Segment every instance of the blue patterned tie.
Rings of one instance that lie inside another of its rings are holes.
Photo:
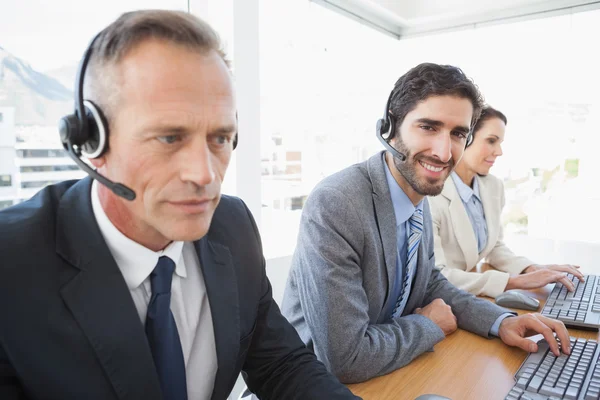
[[[418,256],[417,255],[423,228],[423,217],[422,210],[418,209],[417,208],[409,220],[410,232],[408,241],[407,256],[407,260],[401,293],[396,303],[392,312],[392,318],[394,318],[401,314],[405,307],[409,297],[412,284],[412,278],[416,270]]]
[[[164,399],[169,400],[187,400],[186,376],[184,359],[180,340],[176,324],[170,308],[171,292],[171,285],[175,264],[169,257],[161,256],[151,275],[151,283],[152,293],[147,312],[145,329],[158,375]]]

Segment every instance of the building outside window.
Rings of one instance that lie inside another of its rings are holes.
[[[12,179],[11,175],[3,174],[5,175],[0,175],[0,187],[3,187],[12,186]]]

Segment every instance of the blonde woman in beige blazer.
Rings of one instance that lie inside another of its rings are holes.
[[[451,176],[446,180],[442,193],[429,199],[433,219],[435,259],[436,266],[448,280],[456,286],[473,294],[494,297],[509,289],[531,289],[541,287],[553,282],[561,282],[571,291],[575,287],[565,274],[570,273],[583,280],[583,276],[578,270],[579,266],[567,265],[538,265],[525,257],[515,255],[504,243],[500,217],[505,201],[503,184],[501,180],[489,174],[489,170],[493,165],[496,158],[502,155],[501,144],[505,136],[506,117],[500,112],[487,105],[473,130],[474,139],[465,151]],[[482,273],[476,272],[476,265],[483,259],[496,269]]]

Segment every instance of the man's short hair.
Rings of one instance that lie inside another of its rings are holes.
[[[432,63],[422,63],[413,68],[398,79],[392,92],[389,111],[396,119],[396,133],[407,114],[413,110],[421,102],[432,96],[454,96],[470,100],[473,106],[473,115],[470,127],[474,127],[479,117],[484,104],[483,96],[473,81],[466,76],[460,68],[449,65],[440,65]]]
[[[203,54],[207,54],[213,51],[219,55],[228,67],[230,66],[221,41],[216,31],[201,19],[185,12],[179,11],[157,10],[141,10],[123,14],[100,33],[93,44],[92,53],[86,73],[85,82],[86,96],[98,104],[109,121],[114,112],[118,98],[118,83],[111,69],[118,65],[131,50],[141,43],[149,39],[157,39],[178,45]]]

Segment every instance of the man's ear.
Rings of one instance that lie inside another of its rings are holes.
[[[98,169],[105,165],[106,161],[106,158],[103,156],[100,157],[92,159],[89,159],[90,163],[97,169]]]

